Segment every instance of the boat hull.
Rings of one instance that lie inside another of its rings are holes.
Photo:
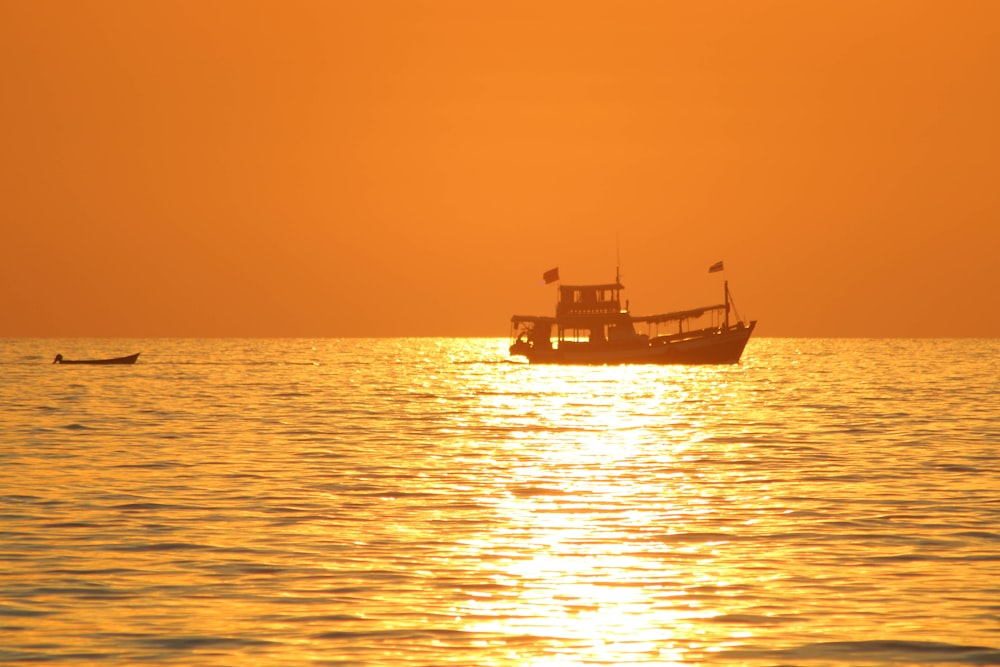
[[[71,360],[63,359],[62,355],[58,355],[53,363],[75,365],[126,365],[135,363],[140,353],[134,354],[123,357],[104,359],[78,360]]]
[[[732,327],[727,330],[690,338],[643,341],[636,343],[588,343],[561,342],[558,348],[546,349],[522,343],[513,345],[510,350],[511,354],[523,356],[531,363],[550,364],[667,364],[692,365],[734,364],[739,362],[746,345],[756,325],[756,320],[747,325]]]

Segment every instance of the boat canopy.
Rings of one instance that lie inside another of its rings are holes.
[[[633,322],[642,322],[652,324],[690,319],[696,319],[701,317],[706,313],[714,311],[724,312],[727,307],[723,304],[710,306],[662,314],[643,316],[632,316]]]
[[[680,321],[699,318],[710,312],[724,312],[727,307],[723,304],[654,315],[641,316],[625,315],[631,322],[640,323],[654,324]],[[514,325],[530,323],[537,325],[551,325],[562,324],[567,325],[584,323],[588,320],[593,320],[593,317],[567,316],[562,317],[514,315],[511,320]]]

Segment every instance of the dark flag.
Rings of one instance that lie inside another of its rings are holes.
[[[718,261],[709,267],[708,272],[711,273],[722,271],[724,270],[724,266],[722,261]]]
[[[558,268],[554,268],[545,272],[543,275],[543,279],[546,285],[547,284],[558,281],[559,279],[559,273]]]

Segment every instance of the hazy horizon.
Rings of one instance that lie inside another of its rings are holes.
[[[492,340],[503,341],[505,350],[510,337],[509,333],[505,335],[415,335],[381,336],[377,335],[313,336],[288,335],[268,336],[41,336],[3,336],[0,340],[86,340],[97,341],[130,340],[302,340],[403,340],[407,339],[474,340]],[[917,340],[928,341],[939,340],[972,341],[977,340],[992,341],[1000,338],[995,336],[821,336],[758,336],[754,335],[749,344],[756,340],[799,340],[806,341],[839,340],[874,341],[881,340],[892,341]]]

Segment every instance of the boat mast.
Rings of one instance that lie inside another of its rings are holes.
[[[724,280],[725,302],[725,329],[728,330],[729,328],[730,298],[730,295],[728,285],[728,280]]]

